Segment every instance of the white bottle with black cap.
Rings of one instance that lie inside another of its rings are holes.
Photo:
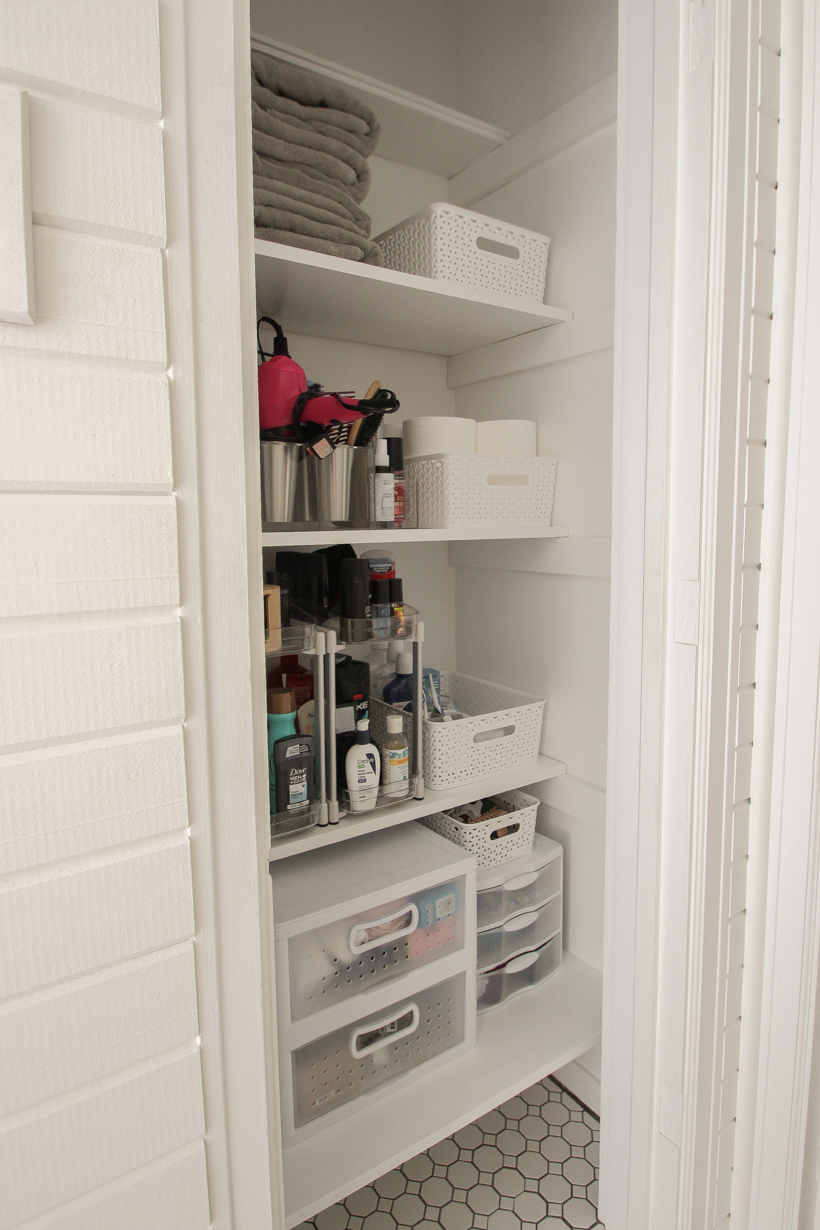
[[[368,719],[361,719],[356,724],[356,741],[348,750],[345,763],[345,772],[351,812],[362,812],[373,809],[377,803],[381,768],[381,759],[379,750],[370,740]]]

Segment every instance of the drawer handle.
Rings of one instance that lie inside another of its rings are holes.
[[[503,930],[508,933],[518,931],[526,928],[537,922],[539,916],[537,912],[528,912],[515,917],[507,921],[503,926]]]
[[[540,951],[537,950],[518,955],[508,962],[504,968],[506,973],[515,973],[520,972],[530,967],[536,963],[540,955]]]
[[[540,872],[536,871],[529,873],[525,873],[504,882],[502,886],[505,891],[513,891],[527,887],[535,882],[538,878]]]
[[[354,1029],[351,1033],[349,1042],[351,1056],[355,1059],[370,1054],[415,1031],[418,1027],[420,1016],[416,1003],[410,1003],[389,1016],[368,1025]]]
[[[418,927],[419,915],[417,906],[412,902],[399,911],[379,919],[355,924],[351,930],[349,938],[349,946],[352,953],[359,954],[411,933]],[[406,923],[401,922],[406,919]]]

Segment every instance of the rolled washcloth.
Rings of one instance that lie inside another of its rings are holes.
[[[371,110],[343,88],[310,72],[254,51],[252,55],[252,94],[255,228],[257,236],[321,252],[381,265],[381,251],[370,239],[370,218],[359,205],[370,187],[370,169],[366,160],[378,141],[381,127]]]

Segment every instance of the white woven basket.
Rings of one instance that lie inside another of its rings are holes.
[[[538,757],[545,701],[534,696],[461,674],[441,672],[441,691],[457,711],[467,714],[465,718],[447,723],[424,720],[423,725],[423,757],[425,782],[428,789],[441,790],[480,781],[503,771],[534,760]]]
[[[557,463],[556,458],[495,458],[479,454],[442,454],[406,459],[405,464],[405,507],[407,524],[420,528],[444,528],[470,525],[549,526],[551,522]]]
[[[471,823],[464,823],[444,813],[437,813],[421,818],[420,823],[476,855],[478,868],[486,868],[507,862],[529,852],[533,846],[538,805],[538,800],[519,791],[511,791],[493,796],[513,805],[515,809],[513,813],[493,819]],[[517,831],[493,838],[493,834],[514,824],[518,826]]]
[[[543,303],[550,238],[450,204],[440,202],[431,205],[377,237],[387,268],[468,286],[498,295]]]

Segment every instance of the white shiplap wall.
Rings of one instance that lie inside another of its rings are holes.
[[[195,932],[182,723],[185,717],[175,501],[173,491],[163,259],[165,221],[158,0],[0,3],[0,80],[29,91],[37,324],[0,324],[0,377],[4,422],[0,467],[0,869],[0,1230],[26,1225],[29,1230],[201,1230],[209,1224],[194,955]]]

